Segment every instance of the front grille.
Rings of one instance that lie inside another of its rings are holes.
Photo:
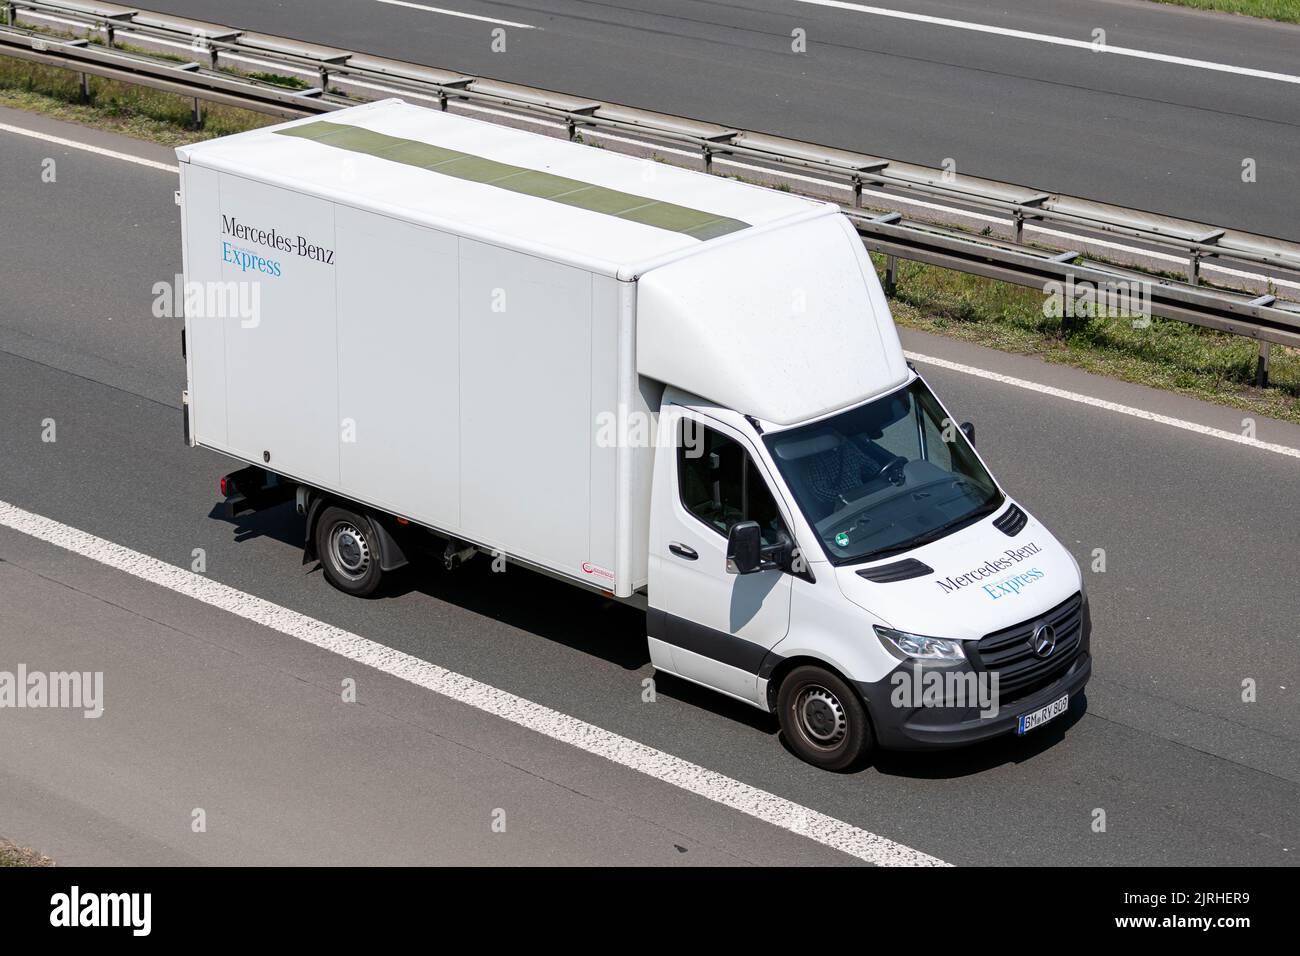
[[[860,576],[875,583],[891,583],[910,579],[934,573],[931,567],[915,559],[910,558],[884,565],[861,569],[856,572]]]
[[[979,670],[999,673],[999,702],[1008,703],[1033,694],[1061,676],[1079,654],[1082,630],[1082,595],[1078,593],[1045,613],[1030,620],[985,636],[975,646],[971,661]],[[1051,624],[1056,633],[1056,646],[1050,656],[1042,658],[1035,655],[1032,644],[1033,634],[1041,624]]]
[[[1027,525],[1028,518],[1025,512],[1013,503],[1006,512],[993,521],[994,526],[1009,536],[1014,537]]]

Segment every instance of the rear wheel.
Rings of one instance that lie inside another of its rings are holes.
[[[368,596],[377,589],[382,578],[376,534],[370,518],[333,505],[325,509],[318,520],[316,530],[316,552],[326,578],[333,586],[346,593],[356,596]]]
[[[790,672],[780,684],[777,702],[778,718],[787,742],[800,758],[817,767],[833,771],[844,771],[855,768],[874,747],[874,739],[865,708],[856,692],[840,677],[828,669],[814,665],[801,665]]]

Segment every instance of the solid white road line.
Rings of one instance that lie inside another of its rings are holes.
[[[180,172],[178,167],[138,156],[107,149],[33,130],[0,123],[0,131],[7,132],[56,144],[156,169],[176,173]]]
[[[844,0],[794,0],[794,2],[940,26],[1064,46],[1101,53],[1144,59],[1200,69],[1284,82],[1300,84],[1300,76],[1256,69],[1105,44],[1097,44],[1089,40],[1076,39],[933,16],[848,2]]]
[[[407,0],[377,0],[377,2],[416,9],[438,14],[523,29],[538,29],[534,26],[480,15],[471,14],[412,2]]]
[[[1110,401],[942,359],[906,351],[907,357],[912,360],[988,380],[1117,413],[1244,445],[1261,450],[1300,459],[1300,449],[1290,446],[1266,442],[1248,436]]]
[[[192,598],[493,715],[872,864],[888,866],[947,866],[942,860],[703,767],[328,624],[0,500],[0,525],[46,542],[125,573]]]

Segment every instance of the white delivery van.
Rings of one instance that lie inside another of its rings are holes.
[[[221,481],[231,515],[293,500],[306,522],[306,549],[335,587],[362,596],[431,541],[450,566],[481,552],[644,607],[652,666],[776,714],[793,751],[827,769],[852,767],[872,748],[934,748],[1029,730],[1065,711],[1090,676],[1088,605],[1077,563],[1048,530],[1007,496],[922,378],[907,364],[875,271],[850,223],[833,205],[389,100],[179,148],[186,290],[186,440],[247,463]]]

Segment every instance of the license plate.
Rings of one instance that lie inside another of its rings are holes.
[[[1069,695],[1065,695],[1059,699],[1035,711],[1022,715],[1018,719],[1018,734],[1022,735],[1053,719],[1068,710]]]

